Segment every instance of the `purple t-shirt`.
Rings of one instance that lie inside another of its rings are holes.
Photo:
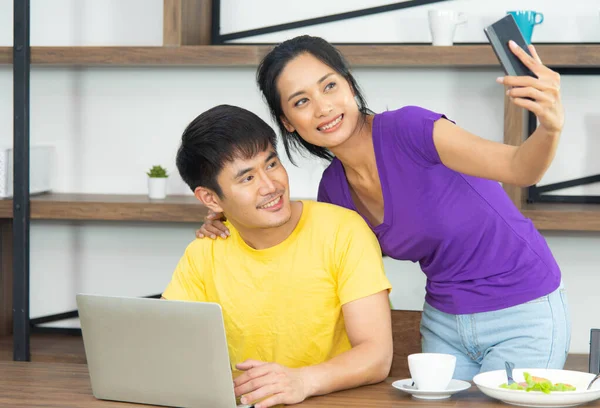
[[[384,199],[384,219],[382,224],[374,227],[365,219],[375,233],[385,254],[395,259],[418,262],[427,277],[426,302],[445,313],[464,314],[496,310],[520,304],[548,294],[559,287],[561,272],[544,239],[530,220],[524,217],[514,205],[498,182],[470,176],[454,171],[443,165],[433,142],[433,123],[445,116],[419,107],[407,106],[400,109],[375,115],[373,123],[373,143]],[[342,164],[336,157],[323,174],[317,200],[339,205],[356,211]]]

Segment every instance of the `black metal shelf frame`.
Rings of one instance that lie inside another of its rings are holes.
[[[543,202],[554,203],[572,203],[595,204],[600,204],[600,196],[596,195],[570,195],[544,194],[550,192],[560,190],[572,187],[591,184],[600,182],[600,174],[574,179],[540,186],[536,185],[532,186],[527,189],[527,203]],[[559,67],[552,68],[562,76],[567,75],[600,75],[600,68],[594,67],[563,68]],[[532,113],[528,111],[528,126],[527,137],[531,136],[537,127],[537,117]]]
[[[450,0],[411,0],[346,12],[291,22],[248,30],[225,34],[220,34],[220,16],[221,7],[220,0],[212,0],[211,6],[212,10],[211,43],[214,45],[226,45],[228,41],[235,40],[273,33],[316,25],[340,21],[398,10],[422,6],[437,3],[444,2]]]
[[[30,0],[14,0],[13,72],[14,133],[13,138],[14,147],[13,170],[14,177],[13,184],[13,279],[13,360],[18,361],[30,361],[29,334],[30,330],[29,313],[29,253],[30,243],[29,239],[30,217],[29,190],[29,159],[30,79]]]
[[[78,310],[73,310],[66,312],[30,319],[30,326],[31,332],[38,333],[57,333],[77,335],[81,335],[81,328],[72,328],[41,326],[48,323],[49,323],[71,319],[79,317]],[[162,294],[153,294],[155,295],[144,296],[144,298],[159,299],[161,298]]]

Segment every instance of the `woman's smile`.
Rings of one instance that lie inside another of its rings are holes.
[[[317,128],[317,130],[324,133],[328,133],[332,132],[336,130],[341,126],[344,116],[343,114],[340,114],[332,120],[324,122],[321,123]]]

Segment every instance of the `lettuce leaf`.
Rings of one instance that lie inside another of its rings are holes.
[[[525,390],[525,388],[516,382],[509,385],[506,383],[500,385],[500,389],[501,388],[516,390]]]
[[[527,392],[534,391],[540,391],[544,393],[549,394],[553,387],[552,383],[544,378],[544,381],[536,382],[532,379],[531,375],[527,372],[524,372],[524,378],[527,384],[525,391]]]
[[[527,386],[525,387],[521,384],[516,382],[510,385],[506,383],[500,385],[500,389],[501,388],[516,390],[523,390],[527,392],[535,391],[542,392],[549,395],[553,391],[561,392],[570,391],[575,391],[576,387],[564,383],[560,383],[552,384],[552,382],[546,379],[534,381],[532,377],[528,372],[524,372],[523,375]]]
[[[552,391],[575,391],[576,389],[576,387],[568,384],[560,383],[556,383],[553,388]]]

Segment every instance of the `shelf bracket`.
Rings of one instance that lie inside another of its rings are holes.
[[[81,328],[73,328],[53,327],[41,326],[44,324],[60,321],[71,319],[79,317],[78,310],[73,310],[65,312],[36,318],[30,320],[30,326],[31,332],[38,333],[58,333],[76,335],[81,335]],[[153,294],[155,295],[144,296],[144,298],[159,299],[161,298],[161,294]]]

